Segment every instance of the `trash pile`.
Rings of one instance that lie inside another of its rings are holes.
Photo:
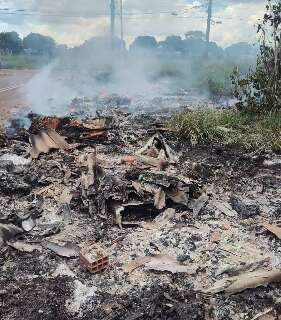
[[[281,229],[278,225],[280,210],[280,157],[267,154],[253,154],[221,146],[195,147],[180,139],[165,125],[167,114],[132,114],[115,109],[84,120],[71,117],[46,117],[30,114],[30,129],[8,130],[5,139],[1,140],[0,159],[0,281],[0,317],[5,319],[171,319],[277,319],[280,309],[281,290],[277,286],[281,279],[281,259],[279,245]]]

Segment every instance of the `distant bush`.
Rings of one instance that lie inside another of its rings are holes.
[[[19,55],[9,55],[7,56],[0,56],[0,68],[3,69],[35,69],[40,68],[47,64],[50,60],[48,57],[40,56]]]

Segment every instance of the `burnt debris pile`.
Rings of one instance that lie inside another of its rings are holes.
[[[14,315],[28,319],[70,319],[74,317],[84,319],[214,319],[242,319],[241,313],[253,318],[260,313],[276,315],[279,301],[272,292],[281,293],[274,283],[281,280],[278,241],[281,235],[277,220],[280,210],[280,160],[278,156],[250,154],[221,146],[191,148],[189,143],[178,138],[166,125],[167,113],[143,113],[133,114],[115,109],[84,118],[29,115],[30,126],[27,130],[18,126],[0,138],[0,229],[1,305],[0,316],[13,319]],[[28,302],[37,292],[38,306],[33,306]],[[9,291],[17,295],[18,307],[14,308],[14,301]],[[226,303],[223,294],[235,295]],[[51,294],[57,300],[56,304],[49,303]],[[80,100],[72,102],[78,111]],[[260,301],[257,308],[253,308],[253,300]],[[120,99],[120,105],[131,103]]]
[[[36,224],[36,220],[42,213],[46,195],[52,190],[56,189],[58,198],[51,199],[59,204],[67,205],[69,210],[74,207],[77,212],[87,212],[94,221],[103,219],[112,226],[116,224],[121,228],[127,223],[126,219],[132,223],[139,223],[143,220],[152,220],[168,209],[180,212],[188,210],[192,201],[199,198],[203,192],[199,182],[188,178],[180,174],[177,168],[180,159],[179,155],[168,143],[166,137],[171,136],[171,132],[165,128],[163,123],[145,115],[140,116],[137,123],[134,116],[127,113],[115,112],[109,117],[100,117],[83,120],[67,117],[46,117],[30,114],[31,124],[29,130],[21,129],[17,130],[5,140],[1,153],[1,194],[5,195],[12,201],[24,201],[30,213],[30,202],[38,210],[37,215],[22,215],[26,218],[33,216],[34,228]],[[10,207],[10,213],[6,212],[3,218],[18,224],[18,216],[15,220],[14,208]]]

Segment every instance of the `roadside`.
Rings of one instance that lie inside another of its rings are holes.
[[[11,90],[5,91],[1,89],[4,89],[18,86],[24,84],[31,79],[34,75],[36,71],[30,70],[0,70],[0,124],[0,125],[4,125],[7,120],[11,117],[11,115],[26,106],[22,92],[22,88],[16,88]]]

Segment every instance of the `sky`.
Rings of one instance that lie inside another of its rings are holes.
[[[94,36],[108,35],[110,30],[110,23],[109,12],[110,0],[0,0],[0,31],[17,31],[22,37],[31,32],[37,32],[51,36],[59,43],[71,46],[78,45]],[[187,31],[200,30],[205,32],[207,15],[207,0],[123,0],[124,14],[124,33],[127,44],[131,43],[136,36],[143,35],[151,35],[161,40],[170,35],[184,35]],[[213,0],[213,18],[211,32],[211,40],[216,42],[224,48],[234,43],[244,41],[255,44],[256,40],[255,26],[258,19],[262,18],[265,10],[266,0]],[[116,0],[117,11],[116,24],[116,34],[120,35],[119,0]]]

